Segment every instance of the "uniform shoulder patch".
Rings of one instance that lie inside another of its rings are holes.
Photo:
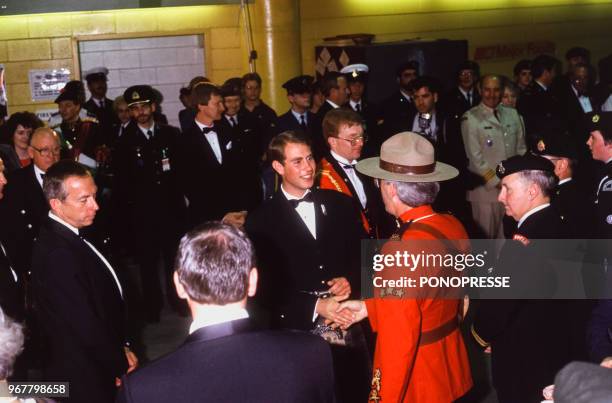
[[[524,246],[528,246],[530,242],[530,240],[526,237],[522,235],[518,234],[515,234],[512,239],[519,242]]]
[[[82,122],[99,123],[97,119],[94,117],[86,116],[88,117],[81,118]]]

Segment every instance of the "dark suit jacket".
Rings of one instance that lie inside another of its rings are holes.
[[[152,139],[147,139],[135,122],[131,122],[126,128],[115,148],[113,156],[115,183],[115,188],[113,196],[117,199],[117,203],[130,219],[136,240],[146,238],[152,232],[168,232],[177,233],[183,230],[183,222],[185,218],[185,201],[178,185],[177,162],[177,143],[180,132],[177,128],[167,125],[155,124]]]
[[[554,287],[554,278],[547,276],[545,266],[549,264],[550,250],[543,249],[539,239],[559,239],[565,230],[562,220],[551,206],[530,215],[515,232],[531,242],[527,245],[515,240],[508,240],[502,248],[496,269],[509,274],[513,283],[531,286],[528,296],[537,293],[541,299],[503,299],[483,301],[476,314],[474,329],[479,336],[491,343],[493,383],[499,395],[508,401],[527,402],[540,401],[542,388],[553,383],[556,372],[582,352],[578,351],[584,344],[585,334],[579,341],[574,328],[586,329],[585,318],[576,311],[581,308],[571,300],[549,299]]]
[[[406,99],[402,93],[398,90],[385,100],[381,105],[380,113],[383,121],[381,127],[380,127],[382,135],[380,141],[381,145],[388,138],[397,133],[402,131],[401,127],[405,127],[410,114],[413,114],[415,110],[414,102]]]
[[[0,244],[0,307],[7,316],[19,321],[23,320],[24,310],[24,304],[22,292],[22,284],[19,276],[12,270],[12,266],[10,261],[3,251],[1,243]],[[15,275],[17,275],[17,279],[15,279]]]
[[[231,133],[221,125],[215,125],[222,156],[222,164],[218,162],[210,145],[206,138],[193,120],[190,127],[179,137],[177,167],[179,183],[182,192],[188,198],[189,225],[194,226],[205,221],[221,219],[227,212],[239,210],[242,205],[241,201],[237,200],[234,180],[235,168],[235,158],[232,150],[233,144]]]
[[[196,114],[195,110],[188,108],[186,108],[179,111],[179,120],[181,131],[184,132],[188,130],[191,126],[192,123],[195,118]]]
[[[124,377],[117,403],[216,402],[334,402],[332,361],[329,347],[320,338],[297,332],[257,332],[248,330],[248,318],[202,328],[191,334],[179,349]]]
[[[112,128],[119,120],[113,108],[113,101],[105,97],[103,109],[98,106],[91,97],[83,106],[87,111],[96,116],[96,118],[100,125],[105,144],[109,144],[112,140],[111,136],[112,132]]]
[[[261,182],[259,174],[260,172],[260,163],[263,153],[262,126],[260,121],[252,115],[240,111],[237,115],[237,127],[232,127],[225,116],[215,123],[229,133],[232,140],[232,150],[234,157],[234,177],[238,182],[234,184],[237,194],[238,199],[246,210],[250,211],[258,205],[263,199]]]
[[[124,339],[124,304],[117,285],[107,267],[95,253],[82,239],[63,224],[47,218],[42,227],[33,251],[32,278],[38,321],[45,344],[43,369],[45,381],[70,381],[70,402],[108,402],[113,400],[116,391],[115,380],[126,372],[127,363],[123,349]]]
[[[315,327],[312,320],[317,297],[306,292],[325,291],[330,287],[325,283],[335,277],[346,277],[351,284],[353,292],[357,293],[359,289],[359,262],[360,238],[363,230],[351,199],[347,196],[333,190],[313,190],[315,209],[317,239],[313,237],[299,215],[287,200],[282,191],[277,192],[273,198],[265,202],[257,209],[248,215],[245,228],[254,243],[257,256],[260,276],[258,298],[259,304],[271,313],[273,325],[281,328],[309,330]]]
[[[290,110],[278,117],[275,124],[276,134],[286,131],[290,130],[294,131],[303,130],[298,121]],[[316,128],[316,115],[310,112],[311,111],[306,111],[307,129],[305,132],[307,135],[312,136],[312,134]]]
[[[5,195],[0,206],[0,220],[3,224],[2,239],[12,260],[16,270],[23,274],[29,270],[31,261],[32,244],[38,234],[42,220],[46,217],[49,208],[41,187],[35,176],[34,163],[27,167],[14,171],[8,175],[8,183],[5,189]]]
[[[313,126],[312,139],[312,150],[314,155],[317,162],[326,154],[328,149],[328,145],[323,135],[322,123],[325,116],[331,110],[335,109],[330,103],[326,101],[321,106],[317,112],[314,120],[312,126]]]
[[[564,115],[563,106],[556,93],[550,88],[544,90],[537,82],[533,81],[525,90],[517,102],[517,109],[520,115],[524,118],[526,137],[526,142],[530,150],[536,150],[538,141],[549,131],[567,129],[567,119]]]

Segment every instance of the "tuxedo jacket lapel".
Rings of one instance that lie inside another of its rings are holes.
[[[275,195],[276,202],[278,203],[278,211],[285,219],[282,220],[289,234],[293,234],[301,244],[305,244],[314,242],[314,239],[308,228],[300,216],[296,209],[292,207],[285,196],[282,191],[278,191]],[[316,202],[315,204],[315,214],[316,212]],[[318,225],[316,230],[318,234]]]

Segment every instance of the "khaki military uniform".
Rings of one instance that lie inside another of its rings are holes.
[[[502,220],[504,213],[503,206],[497,201],[499,180],[495,174],[495,170],[498,163],[514,155],[523,155],[526,151],[524,125],[522,119],[515,109],[500,105],[494,110],[481,103],[467,111],[462,117],[461,130],[467,157],[469,161],[468,170],[482,178],[483,184],[467,192],[467,199],[471,202],[473,218],[489,238],[503,238]]]

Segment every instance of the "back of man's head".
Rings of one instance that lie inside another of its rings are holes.
[[[46,172],[43,181],[43,192],[47,201],[54,199],[64,201],[68,195],[67,191],[64,186],[66,180],[71,177],[91,177],[90,172],[81,164],[75,161],[66,159],[67,160],[61,160],[51,166]]]
[[[200,81],[194,85],[191,93],[193,98],[194,104],[194,109],[198,104],[203,105],[207,105],[213,95],[221,96],[221,92],[219,88],[215,85],[211,83]]]
[[[532,61],[531,70],[532,75],[534,79],[538,79],[543,75],[545,71],[556,71],[559,65],[559,61],[554,57],[549,55],[544,54],[538,56]]]
[[[199,304],[224,305],[238,302],[246,299],[249,288],[249,278],[251,270],[255,267],[255,258],[253,246],[245,234],[231,225],[215,222],[208,222],[187,233],[181,240],[175,264],[175,268],[178,279],[190,300]]]

